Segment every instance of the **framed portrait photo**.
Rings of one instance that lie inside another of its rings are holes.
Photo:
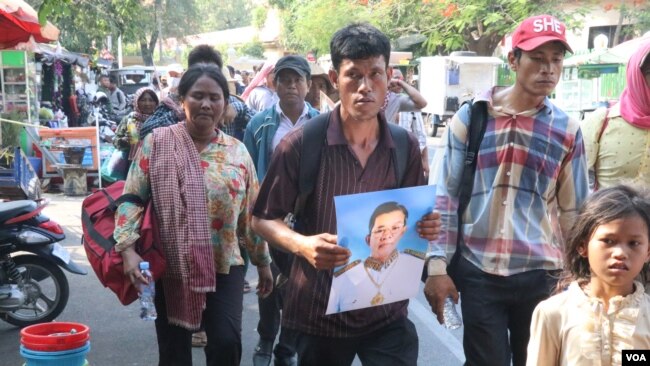
[[[382,305],[415,297],[418,291],[428,245],[427,240],[420,238],[416,230],[416,223],[426,214],[432,212],[435,200],[435,185],[414,187],[341,196],[335,197],[338,243],[351,251],[350,261],[345,265],[334,269],[332,285],[326,314],[333,314],[353,310]]]

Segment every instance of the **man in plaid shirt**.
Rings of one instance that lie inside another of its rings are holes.
[[[425,294],[442,324],[444,299],[449,296],[458,301],[458,290],[462,295],[462,313],[465,326],[463,342],[467,365],[525,365],[531,317],[535,306],[549,295],[556,282],[552,276],[562,268],[563,244],[577,211],[588,194],[587,170],[582,136],[578,123],[550,102],[547,96],[552,93],[560,78],[565,52],[572,52],[565,38],[565,25],[548,14],[525,19],[514,32],[512,40],[513,49],[508,55],[509,66],[517,74],[515,84],[507,89],[491,89],[473,100],[487,102],[488,112],[486,132],[480,146],[471,201],[462,218],[462,236],[458,242],[458,194],[465,157],[470,119],[468,105],[463,106],[453,118],[447,130],[448,143],[439,173],[436,208],[442,214],[442,231],[429,263]],[[446,266],[458,248],[459,255],[451,267]]]
[[[243,137],[246,126],[255,114],[255,111],[250,108],[242,101],[238,97],[231,95],[228,103],[232,108],[232,110],[228,110],[224,112],[223,120],[220,129],[225,133],[236,138],[241,141],[243,141]]]

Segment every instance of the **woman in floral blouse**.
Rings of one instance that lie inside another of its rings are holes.
[[[253,163],[242,143],[218,130],[217,125],[229,97],[227,82],[219,69],[211,65],[200,64],[191,67],[183,76],[178,87],[186,117],[185,122],[168,127],[158,128],[144,139],[142,147],[131,165],[124,192],[138,195],[145,201],[152,198],[160,229],[160,235],[166,258],[166,271],[156,285],[156,306],[158,313],[156,324],[159,348],[160,365],[192,365],[191,334],[202,325],[207,333],[208,343],[205,349],[207,365],[239,365],[241,357],[241,331],[244,273],[240,245],[245,246],[259,274],[258,295],[265,296],[271,292],[273,281],[269,267],[270,259],[266,243],[251,230],[252,207],[258,191],[258,183]],[[120,205],[116,217],[116,250],[122,253],[126,273],[135,285],[145,281],[137,268],[141,258],[132,247],[137,239],[143,208],[128,202]]]

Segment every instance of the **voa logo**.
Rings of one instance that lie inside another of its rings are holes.
[[[648,360],[650,360],[650,350],[623,350],[622,353],[623,358],[622,362],[622,366],[629,365],[649,365]]]
[[[627,354],[626,357],[627,361],[632,361],[637,362],[642,361],[646,361],[645,355],[641,354]]]

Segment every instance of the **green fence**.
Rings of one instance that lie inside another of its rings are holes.
[[[502,64],[497,67],[497,86],[510,86],[514,84],[516,75],[515,73],[511,71],[507,64]]]
[[[625,87],[626,83],[626,69],[625,65],[620,65],[617,73],[601,74],[600,78],[600,97],[603,99],[618,99],[620,95]]]

